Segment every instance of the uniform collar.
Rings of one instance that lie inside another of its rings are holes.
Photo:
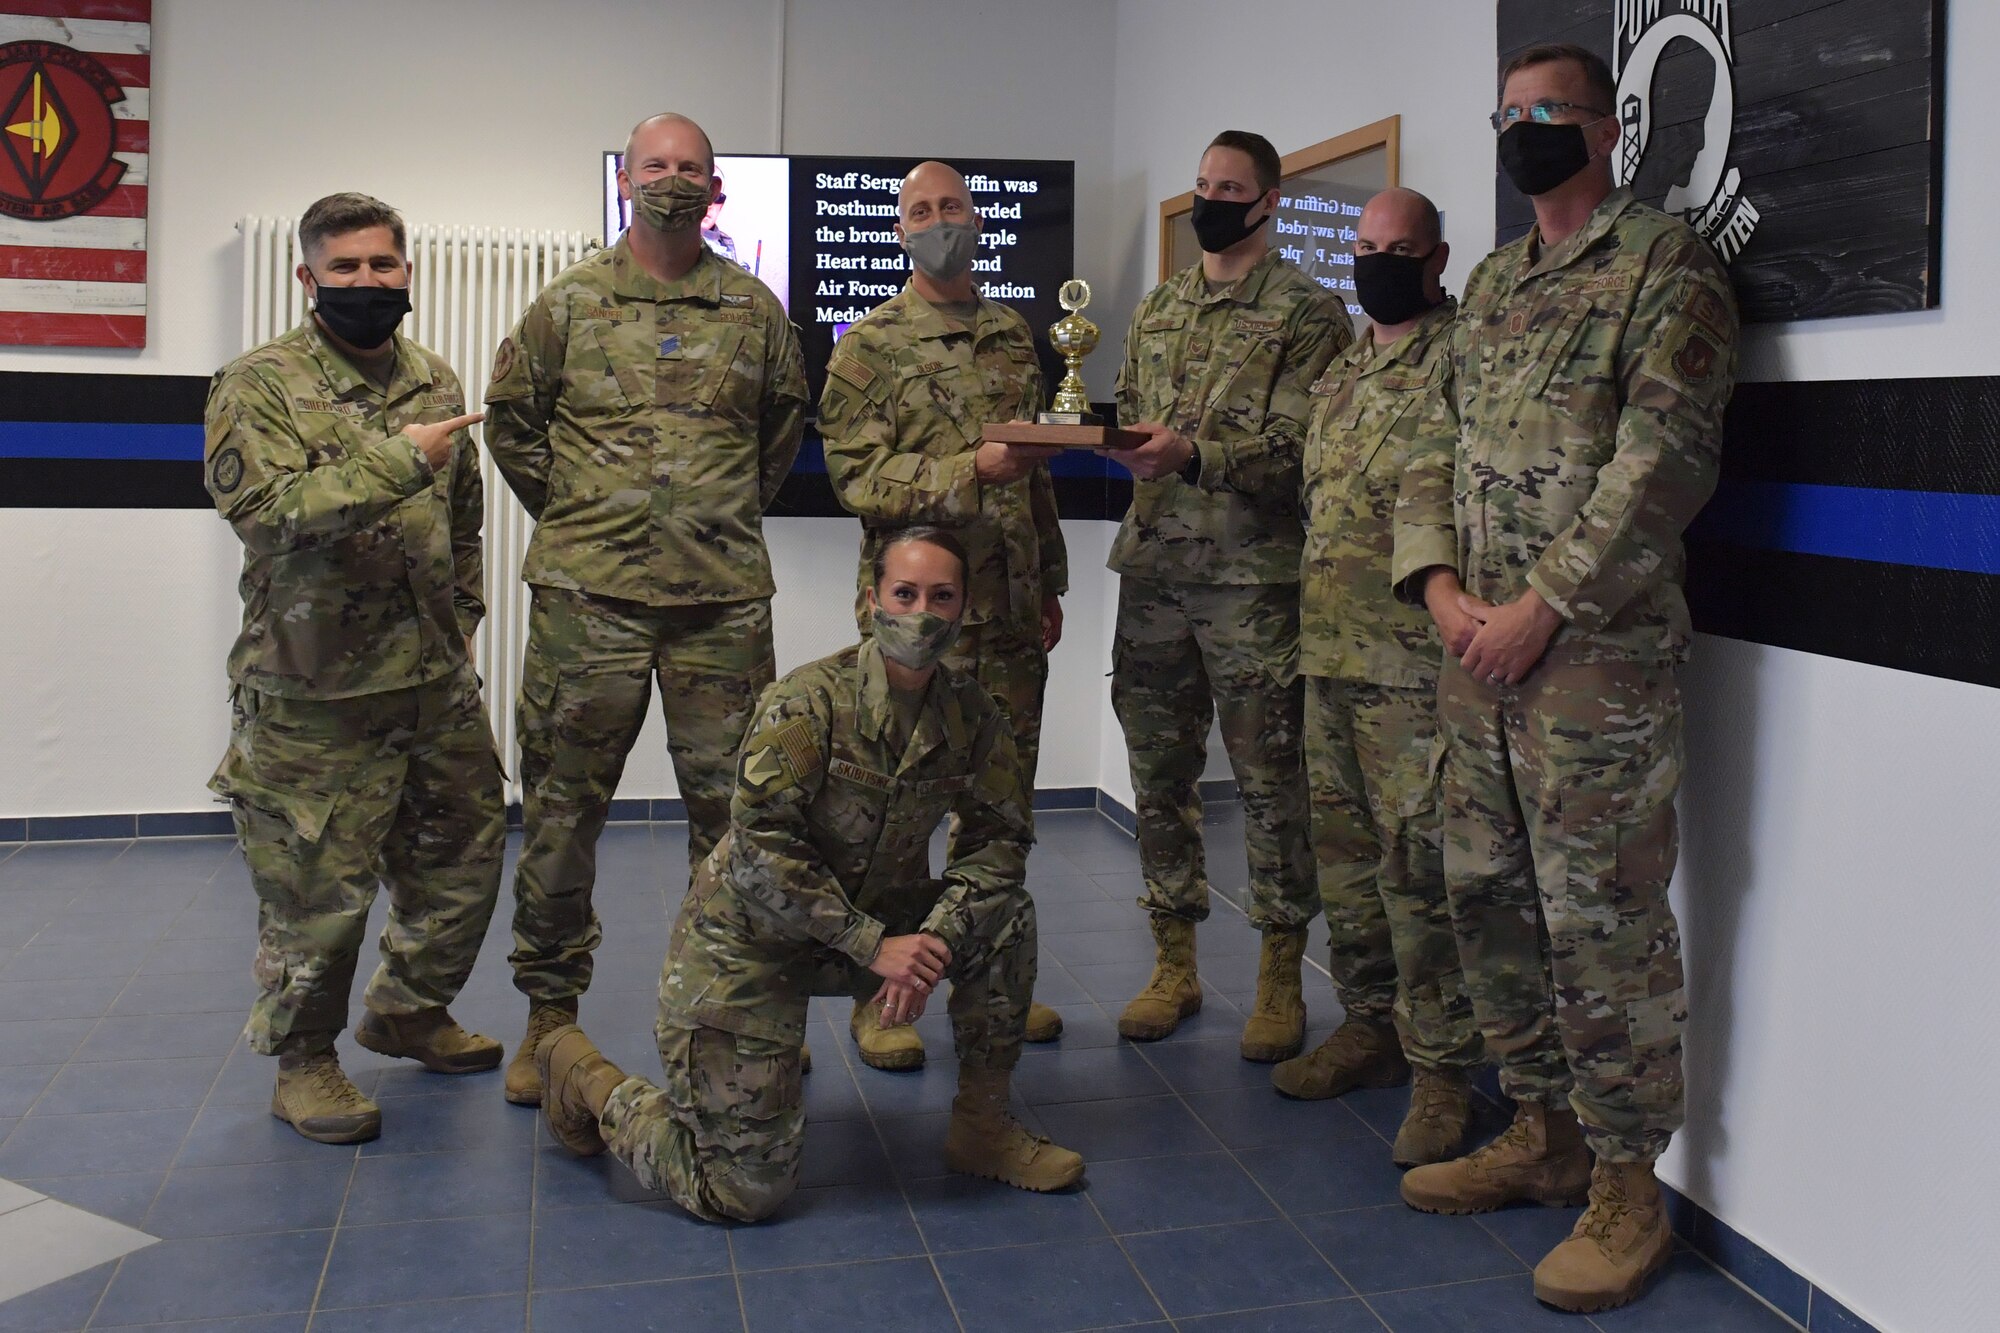
[[[939,309],[916,291],[913,280],[909,280],[891,303],[896,305],[912,335],[917,338],[939,340],[962,335],[967,331],[950,323]],[[982,340],[1000,324],[997,307],[975,289],[976,310],[971,332],[974,342]]]
[[[1177,295],[1185,302],[1196,305],[1208,305],[1226,302],[1253,305],[1260,299],[1263,288],[1281,259],[1277,248],[1268,248],[1262,258],[1233,283],[1210,292],[1200,261],[1182,271],[1177,280]]]
[[[627,234],[622,234],[610,251],[613,291],[618,296],[660,302],[693,299],[714,307],[720,304],[722,281],[721,262],[705,244],[701,246],[694,265],[675,282],[662,282],[645,269],[635,257]]]
[[[941,743],[948,743],[958,750],[971,744],[971,728],[956,691],[941,683],[945,667],[933,675],[900,767],[908,767]],[[893,706],[886,668],[878,643],[871,636],[860,642],[856,665],[859,684],[857,695],[857,721],[863,736],[879,742],[891,719]]]
[[[1348,354],[1363,374],[1374,373],[1398,364],[1420,364],[1427,354],[1430,344],[1453,323],[1458,308],[1456,299],[1448,295],[1443,302],[1428,312],[1410,329],[1394,342],[1384,347],[1377,345],[1370,330],[1352,344]]]
[[[1525,239],[1518,279],[1525,279],[1556,271],[1574,263],[1592,246],[1610,232],[1620,216],[1635,203],[1634,196],[1628,187],[1621,186],[1614,189],[1593,211],[1582,227],[1558,244],[1542,250],[1538,222],[1530,231]]]
[[[365,377],[351,361],[328,341],[315,316],[308,310],[301,326],[307,347],[319,364],[335,398],[345,399],[359,392],[372,396],[384,392]],[[416,345],[399,332],[392,334],[395,356],[386,397],[393,402],[419,390],[434,387],[435,380],[428,360],[417,352]]]

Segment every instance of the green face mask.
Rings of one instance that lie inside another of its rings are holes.
[[[680,232],[698,226],[711,201],[708,183],[695,181],[683,176],[675,175],[660,178],[635,188],[632,197],[635,214],[656,230],[663,232]]]
[[[872,615],[873,633],[880,650],[887,659],[912,670],[924,670],[936,664],[950,649],[958,638],[961,623],[926,611],[892,615],[877,606]]]

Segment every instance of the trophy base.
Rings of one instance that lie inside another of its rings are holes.
[[[982,428],[982,439],[1002,443],[1077,449],[1129,449],[1145,443],[1149,437],[1144,433],[1098,424],[1070,424],[1050,423],[1038,420],[1034,423],[1021,422],[987,423]]]
[[[1087,411],[1070,412],[1052,411],[1044,411],[1037,414],[1036,423],[1042,425],[1079,426],[1097,426],[1103,424],[1103,418],[1098,414]]]

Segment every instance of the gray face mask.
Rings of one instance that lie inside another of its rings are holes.
[[[957,641],[961,623],[926,611],[890,615],[878,605],[873,611],[872,620],[874,637],[884,657],[912,670],[925,670],[940,660]]]
[[[972,224],[940,222],[922,231],[906,232],[903,244],[914,266],[933,280],[947,282],[955,280],[969,269],[978,247],[978,230]]]

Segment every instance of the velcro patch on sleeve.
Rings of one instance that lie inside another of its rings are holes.
[[[865,394],[875,383],[878,375],[857,358],[849,356],[837,356],[828,364],[828,373],[840,378]]]
[[[760,732],[744,745],[739,762],[737,780],[739,793],[752,804],[759,803],[792,788],[816,773],[823,761],[809,723],[801,717]]]

